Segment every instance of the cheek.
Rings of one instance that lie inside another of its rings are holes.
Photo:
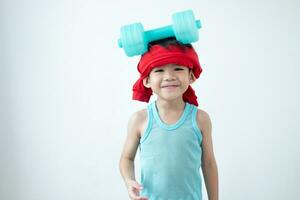
[[[151,83],[156,83],[160,81],[160,77],[158,76],[153,75],[152,77],[151,75],[150,81],[151,79]]]
[[[181,80],[182,82],[189,83],[190,78],[191,78],[189,74],[185,74],[181,76]]]
[[[154,89],[152,88],[156,88],[159,83],[158,82],[156,78],[152,77],[148,79],[148,86],[149,84],[150,88]]]

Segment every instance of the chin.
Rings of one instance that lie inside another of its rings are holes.
[[[168,101],[173,101],[178,99],[182,99],[182,95],[160,95],[160,99],[161,98]]]

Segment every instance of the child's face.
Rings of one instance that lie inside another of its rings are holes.
[[[184,66],[181,66],[172,64],[164,65],[164,66],[153,68],[148,77],[146,77],[143,81],[145,87],[153,89],[151,90],[160,97],[167,100],[172,100],[180,97],[181,98],[184,93],[187,89],[189,85],[195,81],[195,77],[190,69]]]

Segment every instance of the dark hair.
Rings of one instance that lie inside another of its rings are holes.
[[[158,40],[153,41],[148,44],[148,52],[153,45],[157,45],[157,44],[167,49],[168,49],[170,45],[174,45],[179,46],[182,50],[184,53],[186,50],[186,48],[192,48],[194,47],[190,44],[184,44],[177,40],[176,39],[175,37],[168,37],[170,38],[166,38]],[[191,68],[189,68],[189,71],[191,71]]]
[[[170,37],[166,38],[158,40],[153,41],[148,44],[148,52],[151,47],[152,46],[157,44],[168,49],[169,45],[175,45],[181,47],[182,47],[183,52],[185,49],[185,47],[192,48],[194,47],[190,44],[184,44],[177,40],[176,39],[175,37]]]

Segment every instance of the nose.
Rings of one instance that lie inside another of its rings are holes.
[[[164,76],[164,80],[167,81],[175,80],[176,78],[174,74],[171,70],[166,70]]]

